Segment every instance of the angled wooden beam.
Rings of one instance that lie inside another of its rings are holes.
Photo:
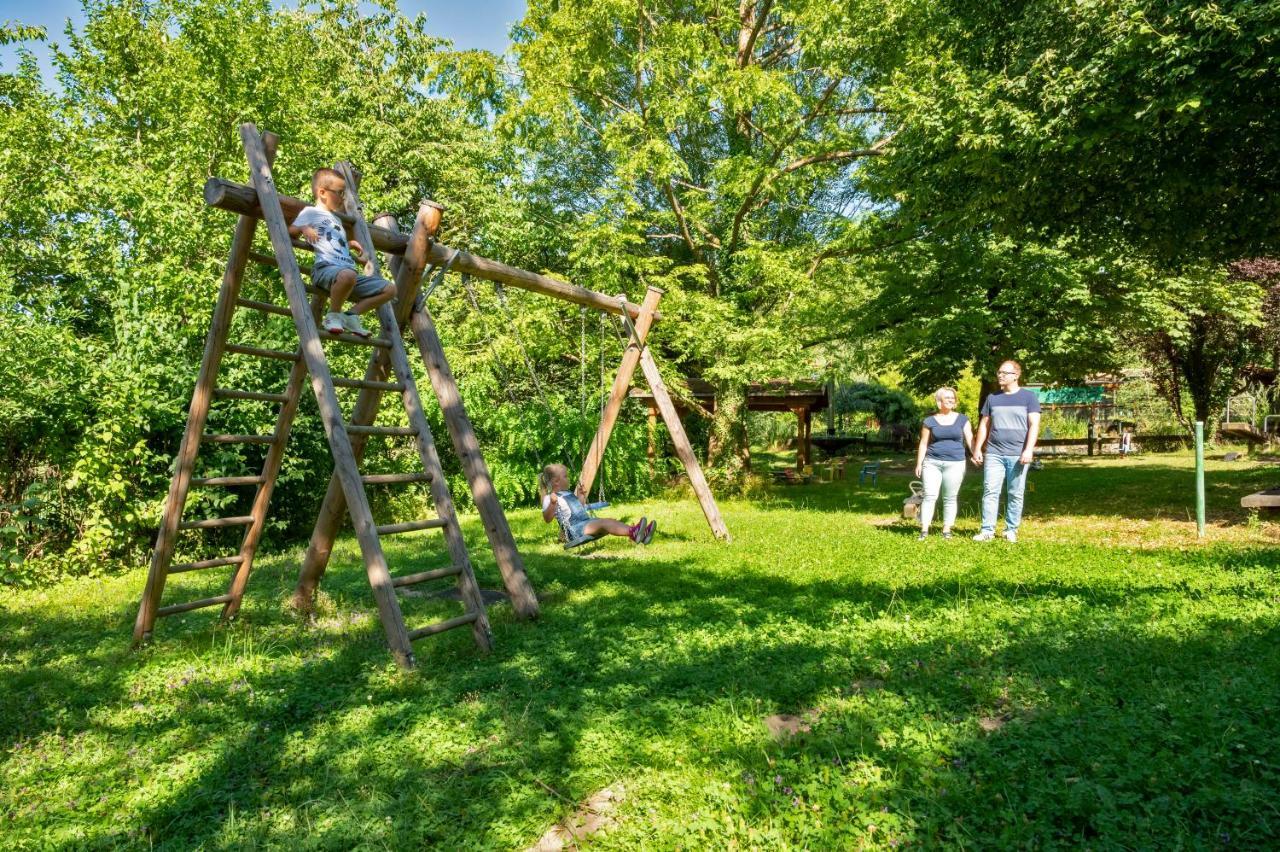
[[[654,400],[671,436],[678,456],[689,476],[689,480],[714,536],[721,541],[731,541],[731,536],[721,516],[717,505],[670,396],[649,348],[645,346],[640,352],[640,365],[648,383]]]
[[[589,494],[596,478],[613,429],[629,390],[635,370],[640,361],[640,352],[654,321],[657,306],[663,294],[661,289],[650,286],[647,290],[634,326],[635,335],[629,338],[627,346],[624,352],[596,433],[584,457],[576,489],[579,494]]]

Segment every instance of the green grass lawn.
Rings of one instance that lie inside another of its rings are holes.
[[[401,674],[389,658],[353,540],[343,540],[325,582],[317,623],[300,624],[285,607],[301,552],[261,559],[238,623],[220,628],[212,609],[161,620],[150,647],[129,651],[130,630],[145,571],[0,596],[0,848],[88,847],[526,848],[606,789],[614,797],[596,848],[848,848],[917,846],[1274,847],[1280,842],[1280,525],[1251,518],[1237,506],[1241,494],[1280,484],[1280,467],[1241,462],[1209,463],[1210,530],[1205,543],[1195,541],[1190,458],[1184,455],[1054,461],[1032,476],[1022,543],[973,543],[979,477],[965,481],[958,540],[916,542],[910,525],[892,523],[908,490],[904,458],[887,465],[876,488],[847,482],[778,488],[721,505],[735,543],[715,544],[691,499],[617,507],[618,513],[660,518],[660,537],[646,550],[615,539],[585,556],[564,553],[530,508],[511,514],[544,613],[536,623],[517,622],[502,604],[491,609],[496,651],[481,657],[465,629],[416,643],[419,671]],[[398,540],[389,550],[399,572],[440,565],[442,539],[430,533]],[[221,593],[223,575],[175,577],[167,602]],[[456,605],[414,596],[403,600],[410,627],[456,612]],[[466,519],[483,585],[500,585],[476,518]],[[795,735],[775,737],[765,720],[784,713]]]

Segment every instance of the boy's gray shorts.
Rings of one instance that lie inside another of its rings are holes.
[[[355,299],[361,299],[380,294],[390,283],[381,277],[368,275],[358,275],[350,296]],[[328,292],[340,273],[345,269],[350,268],[331,264],[314,266],[312,274],[312,281],[315,286],[323,291]]]

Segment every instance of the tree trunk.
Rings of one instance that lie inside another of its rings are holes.
[[[716,387],[716,404],[711,426],[708,457],[709,474],[719,485],[731,487],[743,484],[750,469],[750,454],[746,425],[747,405],[745,386],[736,383]]]

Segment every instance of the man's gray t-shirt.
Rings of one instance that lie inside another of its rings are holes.
[[[1037,394],[1024,388],[1012,393],[998,393],[988,396],[981,408],[980,415],[990,417],[990,432],[985,452],[992,455],[1005,456],[1019,456],[1024,449],[1028,432],[1028,413],[1040,413],[1040,406]]]
[[[336,266],[345,268],[356,269],[356,265],[351,255],[342,223],[334,213],[315,206],[307,206],[298,215],[292,223],[294,227],[310,226],[316,230],[318,237],[314,244],[317,266]]]

